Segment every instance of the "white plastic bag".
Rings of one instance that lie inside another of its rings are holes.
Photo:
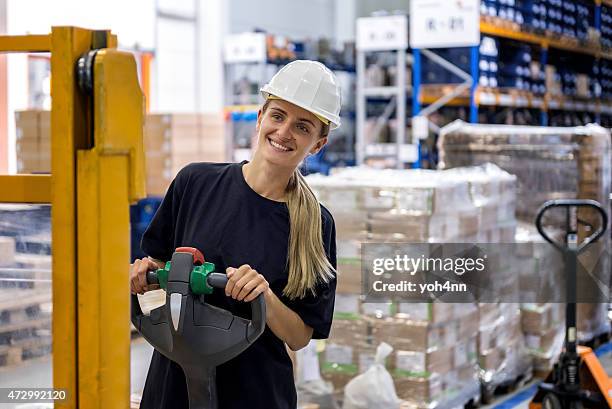
[[[334,400],[332,383],[324,381],[321,377],[318,356],[316,340],[311,340],[307,346],[296,353],[297,369],[296,385],[298,398],[298,407],[301,402],[308,403],[317,404],[320,409],[339,409]]]
[[[343,409],[398,409],[401,402],[396,393],[392,378],[384,365],[385,358],[390,354],[393,349],[390,345],[383,342],[377,348],[375,360],[374,364],[363,373],[354,378],[346,385],[344,394]]]

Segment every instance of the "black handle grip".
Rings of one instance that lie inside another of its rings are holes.
[[[148,271],[146,274],[146,280],[148,285],[159,284],[159,279],[157,275],[156,271]]]
[[[211,287],[215,288],[224,289],[228,281],[228,279],[226,275],[221,273],[210,273],[207,277],[207,282]]]
[[[266,323],[266,307],[265,300],[263,294],[259,294],[251,303],[251,322],[249,325],[247,332],[247,340],[251,343],[253,342],[264,332]]]
[[[247,341],[252,342],[262,334],[265,328],[266,320],[266,306],[263,294],[259,294],[255,299],[250,302],[251,308],[251,322],[249,325],[247,332]],[[212,273],[207,276],[207,281],[210,286],[217,288],[224,289],[228,281],[227,275],[220,273]]]
[[[608,219],[606,212],[603,208],[597,201],[584,199],[562,199],[558,200],[551,200],[544,203],[540,208],[537,213],[535,224],[539,232],[543,238],[559,250],[562,251],[568,250],[552,239],[546,232],[543,227],[542,220],[545,213],[549,210],[553,208],[589,207],[595,209],[599,214],[601,218],[601,224],[596,231],[584,239],[580,244],[576,250],[577,253],[581,252],[585,247],[599,239],[604,233],[607,227]]]

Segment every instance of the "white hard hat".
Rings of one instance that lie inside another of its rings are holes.
[[[314,114],[325,123],[329,123],[331,130],[340,127],[341,89],[333,72],[320,62],[307,60],[296,60],[286,65],[277,72],[268,83],[261,88],[261,92],[264,98],[276,97],[298,106]]]

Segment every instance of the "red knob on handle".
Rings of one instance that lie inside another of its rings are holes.
[[[192,254],[193,258],[193,261],[194,265],[201,265],[203,264],[205,260],[203,255],[198,249],[191,247],[180,247],[175,250],[175,252],[188,253]]]

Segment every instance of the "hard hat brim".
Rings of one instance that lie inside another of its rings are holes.
[[[286,101],[303,109],[314,114],[314,115],[318,117],[322,117],[329,121],[330,130],[333,130],[339,128],[341,124],[340,117],[332,117],[327,113],[323,112],[319,112],[292,98],[280,95],[281,93],[274,90],[267,84],[259,90],[264,99],[268,99],[272,96],[282,100]]]

